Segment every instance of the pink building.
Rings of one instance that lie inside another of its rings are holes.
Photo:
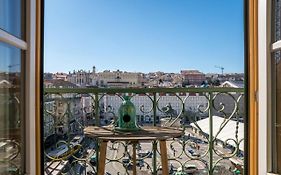
[[[186,85],[201,85],[202,83],[202,82],[206,80],[205,74],[197,70],[181,70],[181,74],[183,77],[183,83]]]

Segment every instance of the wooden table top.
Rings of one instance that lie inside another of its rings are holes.
[[[140,130],[136,131],[129,131],[131,132],[126,131],[126,132],[122,131],[114,130],[114,128],[109,126],[101,127],[93,126],[89,126],[84,129],[84,132],[85,136],[92,138],[96,138],[101,139],[107,141],[115,141],[119,140],[126,141],[150,140],[166,140],[170,138],[176,138],[182,136],[184,133],[184,131],[173,127],[159,127],[155,126],[151,127],[142,127]]]

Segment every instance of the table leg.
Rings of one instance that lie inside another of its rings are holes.
[[[136,175],[136,142],[133,142],[133,175]]]
[[[161,156],[162,170],[162,175],[167,175],[169,174],[168,167],[168,162],[167,153],[166,140],[160,140],[160,152]]]
[[[105,167],[106,155],[107,145],[107,141],[101,141],[100,148],[100,156],[99,160],[98,164],[99,162],[98,171],[98,175],[104,175]]]

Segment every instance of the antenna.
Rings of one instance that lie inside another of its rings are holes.
[[[223,76],[224,67],[215,65],[215,68],[217,68],[221,69],[221,73]]]

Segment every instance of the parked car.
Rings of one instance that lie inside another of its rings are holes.
[[[182,170],[182,167],[179,167],[175,173],[174,175],[187,175],[187,173]]]
[[[78,165],[77,163],[74,167],[75,174],[83,174],[83,173],[86,169],[84,166],[78,163]]]
[[[134,165],[130,162],[131,163],[123,164],[123,166],[128,170],[132,170],[133,166]]]
[[[122,159],[122,163],[125,164],[127,164],[131,161],[127,158],[123,158],[125,159]]]
[[[191,149],[188,149],[188,151],[192,156],[199,157],[200,155],[200,154],[196,152]]]
[[[198,171],[198,167],[197,169],[196,165],[188,165],[184,168],[184,172],[189,173],[194,173]]]
[[[90,162],[94,167],[96,164],[96,155],[93,155],[90,160]]]
[[[141,167],[145,166],[144,165],[144,160],[142,159],[140,159],[136,161],[136,166]]]
[[[148,158],[152,158],[153,153],[150,151],[139,151],[138,155],[141,159],[142,158],[147,156]]]
[[[191,155],[195,153],[194,152],[192,149],[188,149],[188,151]]]
[[[195,157],[200,157],[200,154],[196,152],[195,152],[191,155]]]

